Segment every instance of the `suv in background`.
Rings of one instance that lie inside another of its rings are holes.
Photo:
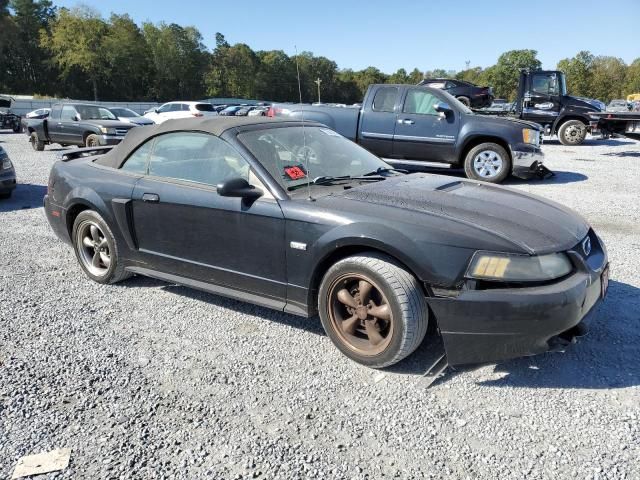
[[[494,99],[493,91],[491,87],[480,87],[469,82],[453,79],[425,79],[418,84],[434,88],[438,88],[446,91],[457,99],[466,106],[475,109],[490,107]]]
[[[211,116],[218,115],[212,104],[205,102],[176,101],[163,104],[161,107],[146,113],[143,115],[158,124],[170,119],[175,119],[196,117]]]

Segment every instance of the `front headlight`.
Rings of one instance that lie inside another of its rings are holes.
[[[494,280],[514,282],[541,281],[547,281],[562,277],[570,273],[573,268],[569,258],[563,253],[556,253],[539,256],[533,256],[487,252],[476,252],[470,263],[466,276],[470,278],[486,280]]]
[[[522,131],[523,137],[523,142],[526,143],[534,145],[538,145],[539,137],[539,133],[537,130],[526,128],[525,127]]]
[[[10,160],[8,159],[4,159],[2,162],[2,169],[4,170],[8,170],[12,168],[12,164]]]
[[[114,128],[100,127],[100,131],[104,134],[111,135],[115,135],[116,133],[116,129]]]

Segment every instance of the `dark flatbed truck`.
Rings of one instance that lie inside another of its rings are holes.
[[[636,140],[640,140],[640,112],[631,112],[602,112],[594,114],[593,115],[598,117],[598,128],[604,135],[621,136],[631,138]]]
[[[509,116],[540,124],[543,128],[545,135],[557,135],[560,142],[564,145],[578,145],[583,143],[588,133],[594,134],[599,133],[599,122],[601,110],[596,102],[572,96],[567,94],[565,73],[558,71],[535,70],[537,71],[522,70],[519,77],[518,92],[513,110],[507,112],[475,111],[479,114]]]

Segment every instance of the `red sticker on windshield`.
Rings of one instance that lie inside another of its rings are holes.
[[[295,180],[300,179],[306,177],[306,174],[304,170],[299,166],[292,166],[290,167],[286,167],[284,170],[285,174],[292,180]]]

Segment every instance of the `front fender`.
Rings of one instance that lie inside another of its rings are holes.
[[[432,267],[426,258],[417,259],[405,252],[420,252],[420,246],[409,237],[395,230],[380,224],[366,223],[354,223],[336,227],[328,231],[316,240],[311,249],[314,254],[312,258],[312,263],[315,267],[313,276],[309,280],[308,285],[312,283],[317,274],[317,268],[323,266],[326,260],[334,254],[337,250],[358,247],[381,251],[396,259],[407,267],[422,281],[431,278]]]

